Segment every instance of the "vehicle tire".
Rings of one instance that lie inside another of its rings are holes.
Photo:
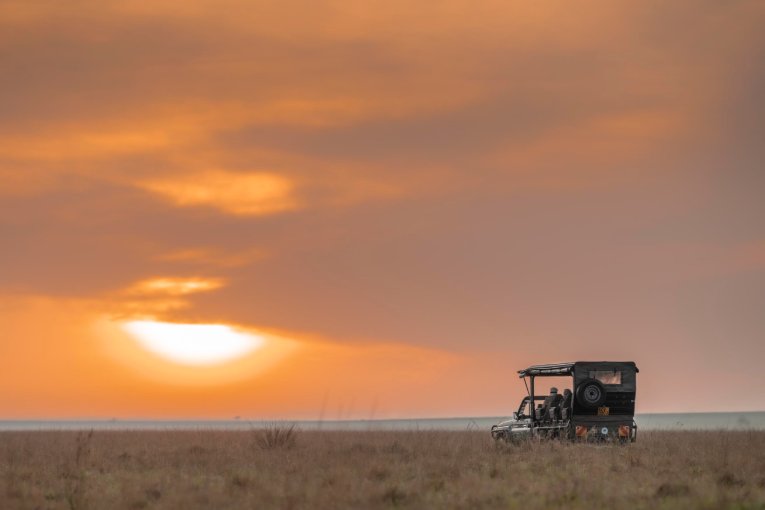
[[[601,382],[595,379],[588,379],[579,384],[576,390],[576,396],[577,400],[583,407],[594,408],[601,406],[606,401],[606,393],[605,388]]]

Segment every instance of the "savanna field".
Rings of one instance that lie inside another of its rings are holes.
[[[765,431],[717,432],[658,431],[641,433],[636,444],[625,446],[602,446],[553,442],[529,442],[516,445],[492,442],[487,432],[371,431],[361,432],[303,431],[277,427],[254,431],[6,432],[0,434],[1,509],[350,508],[706,508],[765,509]]]

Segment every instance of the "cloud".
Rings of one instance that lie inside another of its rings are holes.
[[[255,261],[268,256],[266,251],[257,247],[234,251],[226,251],[219,248],[211,247],[195,247],[175,250],[157,255],[155,258],[161,261],[166,261],[178,264],[189,264],[209,266],[232,267],[238,267],[247,265]]]
[[[138,183],[139,187],[169,199],[179,206],[212,206],[229,213],[240,215],[266,215],[298,209],[300,205],[294,192],[294,184],[287,179],[267,172],[233,172],[215,171],[201,174],[184,175],[173,178],[151,180]]]
[[[130,287],[127,291],[128,294],[147,295],[168,295],[172,296],[185,295],[194,293],[211,291],[223,287],[224,281],[218,278],[181,278],[159,277],[140,281]]]

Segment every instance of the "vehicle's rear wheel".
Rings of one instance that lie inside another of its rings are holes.
[[[599,407],[605,402],[606,396],[605,388],[601,382],[595,379],[588,379],[579,384],[576,390],[576,396],[579,403],[585,407],[592,408]]]

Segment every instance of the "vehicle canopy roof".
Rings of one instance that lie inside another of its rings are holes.
[[[577,367],[586,365],[589,367],[602,365],[604,369],[623,368],[632,368],[637,373],[639,371],[635,363],[631,361],[624,362],[614,361],[579,361],[575,362],[538,365],[534,365],[522,370],[518,371],[519,377],[523,378],[527,376],[561,376],[572,375],[575,371]]]

